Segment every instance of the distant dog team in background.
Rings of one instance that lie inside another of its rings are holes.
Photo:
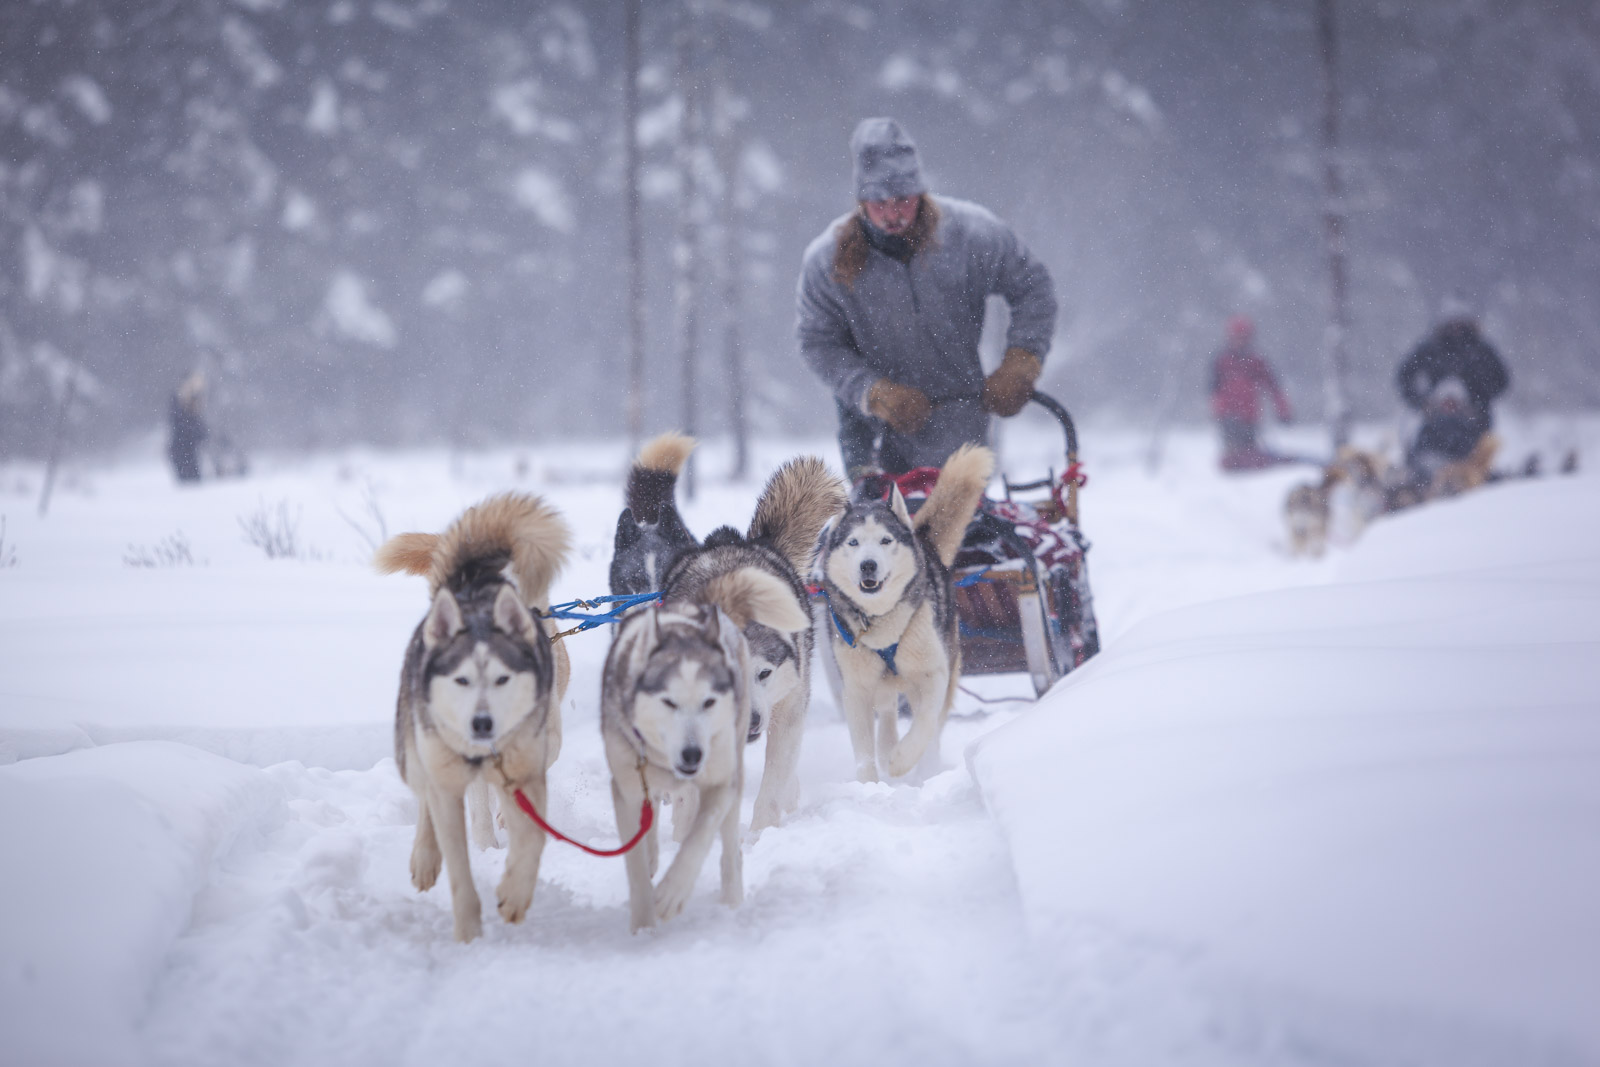
[[[1320,556],[1329,544],[1351,544],[1374,519],[1428,502],[1453,497],[1493,482],[1536,477],[1541,473],[1537,456],[1531,456],[1513,473],[1498,471],[1493,466],[1502,445],[1498,435],[1490,431],[1481,436],[1466,455],[1455,461],[1439,464],[1422,476],[1411,465],[1392,463],[1380,452],[1345,446],[1323,470],[1320,480],[1295,486],[1285,499],[1284,512],[1290,553],[1299,556]],[[1559,469],[1562,474],[1575,472],[1579,460],[1574,450],[1564,457]]]

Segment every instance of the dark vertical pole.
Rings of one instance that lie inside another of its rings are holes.
[[[639,88],[641,0],[625,0],[624,152],[625,156],[626,237],[628,264],[628,372],[626,409],[629,456],[636,455],[643,439],[645,370],[644,345],[644,271],[641,214],[639,124]]]
[[[65,437],[69,411],[75,398],[77,383],[77,371],[75,367],[69,371],[63,397],[56,422],[39,504],[39,514],[42,518],[46,515],[53,489],[53,485]]]
[[[1323,79],[1322,146],[1324,184],[1323,229],[1329,257],[1330,304],[1326,343],[1325,403],[1335,448],[1348,444],[1351,418],[1348,397],[1348,344],[1350,324],[1346,246],[1346,207],[1340,161],[1340,95],[1338,79],[1335,0],[1316,0],[1318,41]]]
[[[696,171],[699,152],[700,101],[697,45],[698,19],[692,0],[684,0],[680,7],[677,39],[678,87],[682,105],[676,150],[680,190],[678,232],[674,256],[676,272],[676,301],[678,324],[678,360],[682,384],[682,431],[692,436],[698,431],[698,389],[696,371],[699,326],[700,242],[699,194]],[[686,464],[683,483],[686,499],[693,500],[696,490],[696,468],[692,454]]]

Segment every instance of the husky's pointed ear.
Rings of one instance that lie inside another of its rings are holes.
[[[909,530],[912,526],[912,519],[904,498],[897,484],[891,484],[889,504],[892,512]]]
[[[630,619],[638,619],[630,628],[631,647],[627,649],[628,676],[635,682],[643,672],[659,641],[659,608],[652,604],[639,609]]]
[[[436,595],[430,611],[423,624],[422,635],[424,647],[430,650],[448,640],[464,628],[464,622],[460,607],[456,599],[447,587],[441,587]]]
[[[639,541],[641,533],[638,523],[631,509],[624,508],[618,519],[614,540],[614,551],[621,552]]]
[[[838,523],[840,515],[834,514],[825,521],[820,530],[812,548],[809,576],[819,582],[823,580],[825,573],[824,569],[827,553],[833,530]]]
[[[735,619],[719,607],[711,606],[707,617],[706,630],[708,638],[718,644],[730,664],[738,663],[740,645],[746,644],[741,628]]]
[[[530,644],[537,628],[530,613],[513,587],[509,584],[502,586],[495,600],[492,611],[492,620],[495,628],[508,635]]]

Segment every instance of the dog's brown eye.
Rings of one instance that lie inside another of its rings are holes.
[[[856,538],[852,538],[848,540],[847,544],[852,547],[859,546],[859,540]]]
[[[711,698],[707,697],[702,704],[702,709],[710,709],[715,703],[715,698]]]
[[[886,536],[880,539],[880,545],[888,545],[891,543],[891,539]]]
[[[470,680],[465,676],[457,676],[454,680],[457,685],[464,687],[470,686]]]
[[[772,668],[766,668],[759,672],[757,678],[758,681],[765,681],[772,673]]]
[[[666,707],[675,711],[678,707],[676,702],[668,698],[663,698],[663,702]]]
[[[502,675],[496,679],[495,684],[497,686],[505,686],[510,680],[510,675]]]

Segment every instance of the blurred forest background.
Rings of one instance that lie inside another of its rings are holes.
[[[74,391],[73,447],[106,447],[157,428],[173,388],[194,368],[208,372],[214,417],[250,445],[316,447],[352,441],[472,443],[623,432],[628,329],[623,174],[623,0],[7,0],[0,24],[0,455],[43,453],[68,383]],[[1320,414],[1328,290],[1318,132],[1320,93],[1313,0],[988,0],[705,0],[644,4],[641,104],[649,429],[680,425],[682,305],[674,302],[674,256],[699,247],[701,433],[727,426],[723,339],[731,334],[747,372],[752,423],[765,433],[830,428],[832,404],[799,362],[792,338],[794,276],[805,244],[851,204],[848,132],[866,114],[895,114],[918,140],[934,191],[979,201],[1010,221],[1053,271],[1064,311],[1044,384],[1075,408],[1146,422],[1162,407],[1203,417],[1202,364],[1232,312],[1250,313],[1302,413]],[[1394,411],[1392,368],[1453,291],[1471,300],[1513,369],[1512,403],[1525,409],[1600,406],[1600,7],[1591,0],[1338,0],[1351,291],[1352,398],[1358,418]],[[685,142],[684,93],[699,94],[704,135]]]

